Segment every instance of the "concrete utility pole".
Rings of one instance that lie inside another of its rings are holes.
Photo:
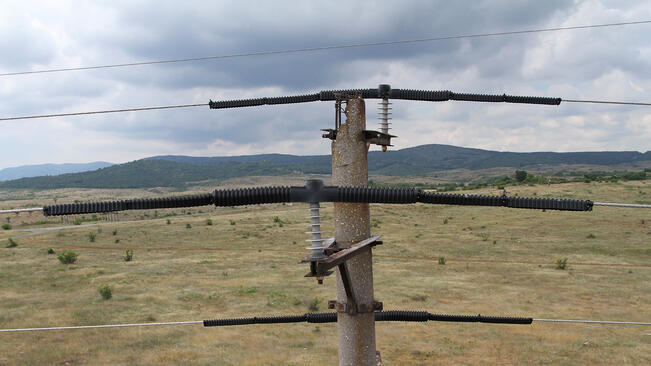
[[[365,122],[365,101],[360,98],[348,99],[346,106],[346,123],[342,123],[332,144],[332,184],[338,186],[357,186],[366,187],[368,183],[368,171],[367,158],[368,146],[364,138]],[[376,366],[375,320],[372,312],[351,314],[338,312],[339,365]],[[338,244],[349,245],[370,238],[370,218],[369,203],[334,203],[335,239]],[[371,248],[369,247],[363,252],[346,262],[347,274],[350,280],[357,304],[373,304],[374,298]],[[347,297],[342,278],[341,270],[337,270],[337,302],[347,304]]]

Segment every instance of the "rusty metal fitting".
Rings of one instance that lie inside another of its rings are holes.
[[[383,310],[383,302],[374,302],[371,304],[358,304],[355,306],[352,305],[354,304],[340,303],[335,300],[328,300],[328,309],[334,309],[340,313],[354,314],[359,313],[370,313]]]

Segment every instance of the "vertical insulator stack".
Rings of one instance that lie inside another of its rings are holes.
[[[327,257],[324,252],[325,247],[324,240],[321,235],[324,231],[321,231],[321,225],[320,204],[317,202],[311,202],[309,210],[310,214],[307,218],[311,221],[309,225],[311,228],[311,230],[305,233],[311,234],[311,238],[305,240],[311,243],[311,246],[306,248],[312,251],[311,258],[325,258]]]

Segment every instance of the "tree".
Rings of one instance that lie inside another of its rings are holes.
[[[515,177],[516,181],[520,182],[524,182],[527,178],[528,174],[526,171],[520,170],[516,170],[515,175]]]

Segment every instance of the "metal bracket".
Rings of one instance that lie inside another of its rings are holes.
[[[352,304],[344,303],[340,303],[335,300],[328,300],[328,309],[335,309],[337,312],[342,313],[354,314],[357,313],[370,313],[383,310],[383,302],[374,302],[371,304],[358,304],[355,308]]]
[[[327,138],[332,140],[336,140],[337,132],[337,130],[335,129],[321,129],[321,131],[327,132],[323,134],[322,135],[323,138]]]
[[[301,260],[300,263],[310,263],[310,272],[304,276],[307,277],[322,277],[333,273],[329,270],[339,265],[361,253],[363,249],[381,244],[383,242],[378,240],[382,235],[375,235],[358,243],[352,245],[348,248],[342,249],[334,253],[331,252],[340,248],[336,242],[330,245],[326,250],[326,254],[333,253],[325,258],[313,258],[309,256]]]
[[[363,130],[365,142],[369,143],[374,144],[382,146],[391,146],[391,138],[397,136],[377,131],[367,130]]]
[[[336,140],[336,134],[337,130],[341,127],[342,119],[341,115],[343,111],[345,114],[345,108],[342,108],[342,104],[344,104],[350,99],[363,97],[361,93],[334,93],[335,101],[335,124],[334,129],[322,129],[322,131],[329,132],[321,136],[324,138],[328,138],[332,140]]]

